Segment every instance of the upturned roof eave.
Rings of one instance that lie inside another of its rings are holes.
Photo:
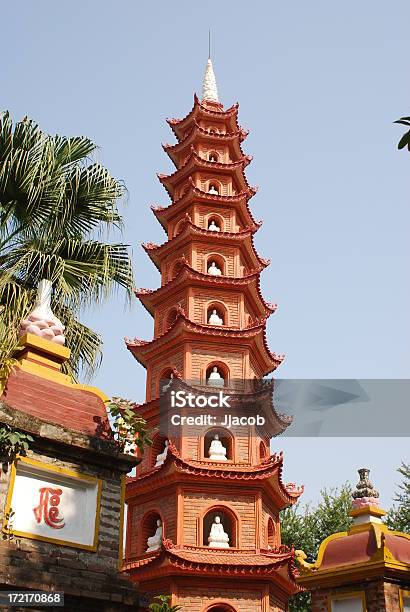
[[[253,305],[259,310],[261,315],[269,316],[276,311],[277,305],[265,301],[261,292],[259,275],[261,271],[256,271],[251,274],[241,277],[232,277],[222,276],[217,278],[197,271],[192,268],[186,263],[182,263],[181,269],[177,275],[166,283],[155,290],[149,290],[139,289],[134,292],[136,296],[151,315],[153,315],[155,306],[166,298],[166,293],[174,293],[180,284],[181,288],[188,280],[195,282],[201,286],[222,286],[231,289],[237,287],[245,287],[249,294],[248,297]],[[250,288],[252,283],[256,284],[256,300]]]
[[[214,162],[201,158],[195,151],[191,151],[191,153],[184,164],[169,175],[157,174],[159,180],[166,190],[172,201],[177,186],[194,172],[205,171],[211,171],[215,173],[215,177],[219,174],[235,175],[236,186],[243,192],[254,189],[249,184],[245,175],[244,168],[249,164],[250,156],[244,156],[234,162],[225,163],[221,162]]]
[[[197,95],[194,93],[194,104],[191,110],[184,118],[180,119],[173,118],[171,119],[167,119],[167,122],[177,139],[181,141],[187,128],[192,120],[198,116],[202,115],[207,119],[211,118],[216,119],[219,121],[229,121],[232,128],[240,129],[237,119],[238,115],[239,104],[237,103],[226,109],[209,108],[209,107],[203,105]]]
[[[238,232],[214,232],[197,226],[187,219],[185,227],[177,234],[160,245],[149,243],[143,243],[142,246],[159,271],[161,271],[161,262],[163,258],[166,258],[170,251],[175,251],[181,242],[183,245],[189,236],[192,242],[196,241],[205,242],[209,245],[211,241],[215,241],[215,246],[226,245],[239,244],[243,254],[254,270],[259,266],[263,269],[269,265],[270,261],[259,256],[256,250],[252,236],[258,230],[251,228],[245,228]]]
[[[256,221],[253,216],[249,208],[248,202],[253,194],[243,193],[233,196],[228,196],[218,195],[218,197],[212,196],[190,185],[189,190],[177,200],[165,207],[152,205],[151,209],[158,220],[167,232],[167,223],[183,209],[195,203],[201,203],[206,205],[210,205],[216,202],[224,206],[234,206],[237,211],[236,205],[244,204],[243,211],[240,207],[239,209],[244,225],[258,227],[262,225],[262,221]]]
[[[155,353],[156,356],[169,349],[168,343],[172,341],[174,346],[186,342],[188,338],[204,341],[215,342],[223,336],[242,346],[248,346],[254,353],[263,375],[267,375],[273,371],[282,363],[284,356],[271,353],[268,347],[266,335],[266,323],[262,322],[256,326],[243,329],[213,327],[193,322],[180,312],[172,324],[164,333],[149,341],[125,339],[126,346],[141,365],[146,366]],[[261,345],[257,346],[258,337]]]
[[[191,129],[184,139],[172,145],[167,143],[163,145],[163,149],[177,167],[178,165],[178,158],[184,151],[194,143],[202,140],[211,141],[216,144],[221,142],[230,143],[236,149],[235,153],[238,158],[246,157],[242,148],[241,143],[244,139],[243,133],[240,129],[234,132],[223,134],[209,131],[201,128],[195,121]]]

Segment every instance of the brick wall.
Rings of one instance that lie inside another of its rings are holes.
[[[166,504],[161,501],[160,493],[154,499],[130,505],[128,512],[130,512],[129,523],[130,527],[127,536],[130,541],[130,548],[129,552],[130,556],[136,555],[145,552],[146,548],[146,542],[141,541],[142,526],[143,518],[151,511],[159,513],[164,523],[164,536],[170,539],[175,543],[176,539],[177,497],[175,493],[167,493],[166,498]],[[152,532],[150,535],[154,535]]]
[[[236,228],[233,225],[231,212],[227,209],[221,209],[216,206],[199,206],[197,210],[196,224],[200,227],[207,229],[208,225],[206,221],[211,214],[216,213],[217,217],[222,217],[224,227],[221,229],[226,232],[235,231]]]
[[[92,600],[97,592],[102,599],[111,599],[113,603],[100,602],[99,610],[122,609],[120,605],[129,598],[129,602],[136,601],[136,594],[132,595],[131,586],[126,586],[126,580],[120,581],[118,571],[119,553],[121,494],[120,476],[111,470],[102,468],[96,469],[86,465],[51,457],[37,452],[29,452],[28,456],[49,465],[73,470],[102,479],[102,488],[99,537],[97,551],[93,552],[20,537],[0,542],[0,584],[5,588],[22,588],[65,591],[68,603],[73,597],[76,602],[76,609],[81,609],[82,604],[78,597],[88,600],[86,609],[93,610]],[[1,519],[3,519],[10,474],[10,469],[6,474],[2,471],[0,479],[0,499]]]
[[[228,317],[224,324],[235,327],[239,327],[240,319],[240,304],[241,296],[239,292],[229,292],[216,288],[214,290],[204,289],[196,289],[194,300],[194,312],[189,314],[194,321],[201,324],[207,323],[207,313],[206,311],[208,304],[214,301],[223,303],[228,313]]]
[[[400,608],[399,599],[399,585],[389,582],[385,582],[381,579],[352,584],[337,588],[327,588],[318,590],[312,592],[312,612],[328,612],[328,602],[330,596],[339,594],[364,591],[366,599],[367,612],[399,612]]]
[[[218,602],[231,603],[234,608],[237,612],[262,612],[262,598],[263,596],[262,591],[256,588],[253,590],[241,590],[239,583],[233,594],[232,589],[213,586],[211,594],[209,587],[194,587],[178,588],[177,601],[182,607],[183,612],[201,612],[206,605]],[[279,610],[275,606],[272,611]]]
[[[192,354],[192,360],[191,373],[188,373],[189,377],[195,379],[203,379],[207,366],[213,361],[217,360],[226,364],[230,371],[230,379],[240,379],[244,377],[244,362],[243,353],[223,350],[217,342],[215,342],[215,350],[211,351],[208,349],[201,347],[193,347]]]
[[[242,548],[255,548],[255,503],[253,495],[246,495],[239,493],[222,493],[217,491],[209,492],[204,491],[200,493],[192,492],[184,492],[184,507],[183,536],[185,545],[197,545],[198,537],[198,518],[209,508],[215,505],[226,505],[233,510],[240,519],[240,524],[239,543]]]
[[[5,590],[30,589],[50,591],[55,590],[65,591],[65,609],[109,612],[117,610],[135,610],[139,598],[134,585],[119,570],[119,561],[121,498],[121,476],[130,470],[135,463],[134,459],[120,455],[111,443],[84,435],[78,432],[33,417],[0,402],[0,423],[12,422],[17,429],[30,433],[34,438],[28,453],[28,457],[54,467],[73,470],[102,480],[99,535],[96,552],[17,536],[0,542],[0,589]],[[11,468],[5,469],[3,464],[0,474],[0,521],[3,522]]]

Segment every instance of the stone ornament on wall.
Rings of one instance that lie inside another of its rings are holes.
[[[99,523],[101,488],[101,480],[72,471],[50,465],[28,458],[21,458],[12,469],[6,506],[6,515],[10,510],[14,513],[11,528],[12,533],[16,536],[46,541],[53,543],[95,551],[97,547]]]

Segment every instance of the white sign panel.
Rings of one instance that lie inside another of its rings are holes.
[[[95,550],[98,536],[99,510],[101,480],[24,458],[17,463],[11,481],[7,509],[14,511],[9,524],[14,534],[69,545]]]

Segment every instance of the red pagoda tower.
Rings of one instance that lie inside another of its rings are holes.
[[[135,294],[154,318],[154,340],[126,340],[128,349],[147,370],[146,402],[136,408],[154,429],[159,427],[159,398],[163,379],[192,380],[228,389],[233,380],[260,380],[280,364],[283,358],[269,351],[266,339],[266,319],[276,308],[262,298],[259,281],[260,273],[270,263],[257,255],[252,238],[261,224],[253,219],[248,203],[257,190],[248,184],[243,170],[252,159],[243,152],[241,145],[248,133],[237,124],[238,105],[225,109],[219,101],[212,63],[208,59],[201,102],[195,95],[193,108],[184,119],[167,121],[177,138],[177,144],[163,146],[177,169],[171,175],[158,175],[172,201],[168,207],[151,207],[168,236],[162,245],[144,244],[144,248],[161,274],[161,287],[155,290],[138,289]],[[281,545],[279,511],[296,502],[303,489],[281,481],[283,455],[270,455],[270,437],[283,432],[290,422],[272,409],[270,429],[260,430],[250,425],[246,431],[213,427],[172,440],[158,430],[152,448],[144,455],[135,477],[129,479],[126,494],[128,506],[126,554],[124,568],[139,585],[142,599],[149,603],[156,594],[170,594],[173,604],[181,604],[183,612],[269,612],[286,610],[289,597],[298,591],[293,550]]]

